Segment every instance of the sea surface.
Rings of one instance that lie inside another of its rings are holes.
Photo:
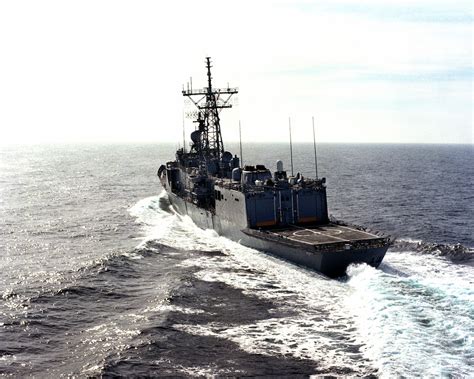
[[[474,377],[474,152],[472,145],[386,145],[318,144],[318,174],[328,179],[328,203],[334,217],[386,232],[397,238],[378,270],[364,265],[350,266],[345,277],[333,280],[218,236],[214,231],[198,229],[189,218],[174,213],[156,177],[157,166],[174,157],[175,144],[76,145],[0,146],[0,374],[38,377],[83,376],[261,376],[306,377],[312,375],[395,377]],[[244,163],[264,163],[273,170],[277,159],[290,166],[287,144],[244,144]],[[294,170],[311,177],[315,172],[312,144],[294,144]]]

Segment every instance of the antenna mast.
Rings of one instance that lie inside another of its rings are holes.
[[[182,135],[183,139],[183,153],[186,153],[186,148],[185,131],[185,124],[184,111],[183,109],[182,119],[183,129],[182,128],[183,137]]]
[[[183,95],[191,100],[198,109],[199,128],[200,135],[199,140],[199,148],[206,159],[213,158],[221,158],[224,149],[220,125],[220,120],[219,113],[224,108],[231,108],[232,106],[229,102],[231,96],[239,92],[237,88],[230,88],[216,89],[212,88],[211,61],[210,57],[206,57],[206,66],[207,70],[208,86],[202,89],[193,90],[192,87],[182,91]]]
[[[293,163],[293,159],[292,142],[291,124],[291,119],[289,116],[289,128],[290,146],[290,152],[291,170],[291,175],[294,176]]]
[[[318,179],[318,173],[317,156],[317,152],[315,134],[315,129],[314,116],[312,116],[313,137],[314,153],[315,165],[315,169],[316,179]]]
[[[241,130],[241,123],[239,119],[239,133],[240,149],[240,155],[241,163],[241,167],[243,167],[243,162],[242,147]]]

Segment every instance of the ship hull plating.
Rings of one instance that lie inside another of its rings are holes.
[[[309,247],[290,245],[247,233],[245,227],[239,228],[235,225],[244,225],[246,221],[237,212],[227,215],[231,219],[225,219],[209,211],[184,200],[175,194],[167,191],[169,199],[174,208],[179,214],[189,216],[197,226],[203,229],[214,229],[218,234],[244,245],[286,260],[315,270],[333,278],[345,275],[348,266],[353,263],[365,263],[376,268],[380,265],[386,253],[388,246],[371,247],[358,249],[354,248],[333,251],[329,250],[323,251],[318,251]]]

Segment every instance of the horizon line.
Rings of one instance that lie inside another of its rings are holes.
[[[182,147],[182,143],[170,141],[163,141],[161,142],[157,140],[147,141],[140,140],[132,141],[104,141],[100,140],[94,141],[81,140],[77,141],[43,141],[39,142],[31,141],[16,142],[8,141],[9,142],[0,141],[0,146],[27,146],[50,145],[114,145],[149,144],[159,144],[174,145],[178,147]],[[363,145],[457,145],[474,146],[474,142],[426,142],[376,141],[321,141],[316,144],[340,144]],[[288,144],[290,141],[267,141],[269,140],[261,142],[249,141],[242,141],[243,144],[255,145]],[[293,144],[313,144],[313,141],[293,141]],[[239,143],[239,140],[231,140],[225,143]]]

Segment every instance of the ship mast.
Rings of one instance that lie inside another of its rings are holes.
[[[183,95],[191,100],[198,109],[198,126],[200,134],[199,142],[200,146],[196,146],[197,150],[201,152],[206,159],[216,158],[221,159],[224,149],[220,125],[220,120],[219,113],[224,108],[230,108],[233,106],[228,102],[233,95],[238,93],[238,88],[212,88],[211,61],[210,57],[206,57],[206,63],[208,82],[207,88],[193,90],[192,87],[182,91]]]

